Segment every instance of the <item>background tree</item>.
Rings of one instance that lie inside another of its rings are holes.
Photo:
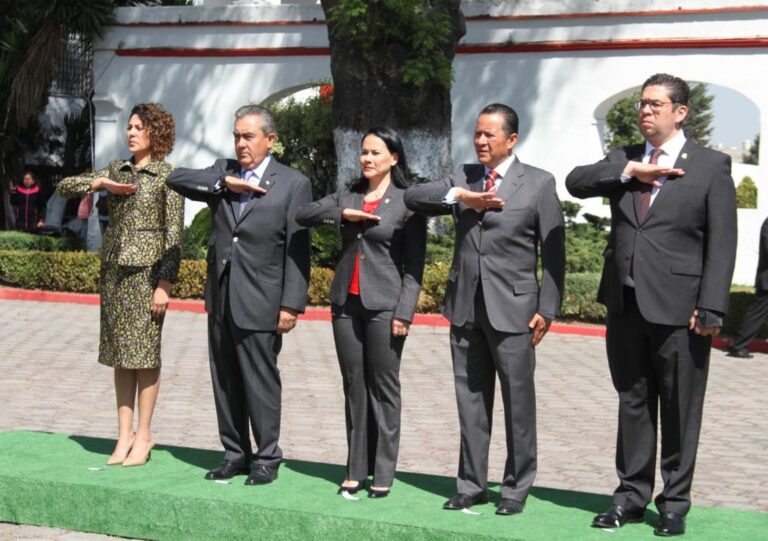
[[[609,152],[615,148],[643,142],[643,138],[637,126],[637,111],[634,104],[640,99],[640,91],[617,101],[609,110],[606,116],[606,123],[605,152]],[[713,129],[712,124],[714,116],[711,109],[714,97],[707,93],[707,85],[700,83],[690,83],[690,93],[688,107],[688,114],[682,126],[687,138],[692,138],[706,147],[710,142],[710,137]]]
[[[736,199],[738,208],[748,208],[753,209],[757,208],[757,187],[752,178],[748,176],[744,176],[736,189]]]
[[[334,139],[338,164],[338,182],[344,182],[359,174],[358,154],[361,135],[372,126],[385,125],[397,130],[403,138],[412,170],[420,176],[430,179],[441,178],[450,171],[451,130],[451,106],[450,93],[455,46],[466,31],[459,0],[321,0],[327,21],[331,55],[331,70],[334,86],[333,114]]]
[[[755,137],[752,145],[749,150],[745,155],[743,159],[743,163],[753,165],[759,165],[759,154],[760,136],[759,132]]]

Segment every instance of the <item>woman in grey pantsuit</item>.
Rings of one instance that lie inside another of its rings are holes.
[[[344,384],[346,425],[349,450],[346,476],[338,492],[352,494],[363,488],[369,475],[374,475],[368,497],[387,497],[394,478],[399,444],[400,424],[400,393],[399,372],[401,353],[418,298],[424,264],[426,244],[426,223],[423,217],[406,209],[403,200],[404,189],[408,186],[406,159],[399,135],[389,128],[371,128],[362,140],[360,159],[362,175],[336,192],[299,209],[295,219],[302,226],[329,224],[338,225],[342,239],[342,253],[331,288],[334,337]]]

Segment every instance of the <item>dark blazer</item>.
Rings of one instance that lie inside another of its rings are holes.
[[[455,326],[464,325],[472,312],[478,281],[482,279],[482,288],[489,321],[495,330],[511,333],[529,332],[528,323],[536,312],[551,318],[559,316],[563,290],[565,261],[563,213],[557,196],[554,177],[548,172],[522,163],[515,159],[506,174],[496,196],[506,201],[502,210],[479,213],[460,202],[450,206],[443,201],[450,188],[455,186],[477,191],[483,191],[484,166],[477,164],[461,165],[456,174],[446,181],[412,186],[405,193],[405,203],[408,208],[431,215],[453,214],[456,232],[454,257],[447,284],[443,313]],[[541,254],[542,278],[540,285],[537,276],[537,256]]]
[[[403,201],[403,190],[390,183],[374,213],[381,217],[381,221],[351,222],[340,219],[344,208],[362,209],[364,193],[351,191],[345,186],[321,199],[302,207],[297,211],[296,220],[300,225],[309,226],[328,224],[339,228],[342,241],[342,253],[336,268],[329,299],[339,306],[346,302],[357,253],[360,252],[360,301],[367,310],[392,310],[396,318],[411,322],[417,304],[425,260],[426,242],[426,223],[424,217],[408,210]]]
[[[727,311],[737,238],[735,188],[730,173],[730,156],[704,147],[689,139],[685,143],[674,167],[684,169],[685,175],[668,179],[656,196],[643,223],[638,220],[639,196],[643,184],[635,179],[623,184],[620,177],[629,160],[641,161],[645,151],[645,143],[614,150],[603,160],[595,164],[575,168],[566,179],[567,190],[577,198],[601,196],[609,199],[611,207],[611,231],[604,255],[605,260],[598,298],[612,313],[623,313],[623,287],[632,266],[638,307],[645,320],[653,323],[678,326],[687,325],[695,307],[723,313]]]
[[[272,156],[259,185],[267,190],[266,194],[252,196],[242,215],[238,217],[240,195],[215,187],[225,175],[239,177],[241,168],[237,161],[220,159],[207,169],[200,170],[177,168],[168,178],[168,186],[190,199],[206,202],[211,209],[212,229],[208,244],[208,271],[205,292],[205,305],[208,313],[216,313],[215,309],[222,300],[219,285],[222,274],[229,267],[229,303],[234,322],[239,328],[262,331],[276,331],[280,307],[287,307],[301,312],[305,309],[310,268],[310,232],[296,223],[294,217],[297,209],[312,200],[310,181],[299,172],[279,163]]]
[[[761,227],[760,237],[759,256],[755,282],[755,286],[756,290],[765,292],[768,291],[768,217],[763,223]]]

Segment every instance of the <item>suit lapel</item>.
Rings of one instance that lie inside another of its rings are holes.
[[[277,180],[277,170],[274,157],[271,157],[266,169],[260,180],[259,186],[268,192],[274,185]],[[249,213],[261,198],[265,197],[268,194],[263,194],[257,195],[253,194],[246,204],[246,205],[239,217],[239,221],[243,221]],[[239,205],[239,201],[236,205]]]
[[[226,193],[227,205],[229,208],[230,216],[232,217],[233,225],[237,223],[239,219],[239,204],[240,198],[239,194],[227,191]],[[227,175],[240,178],[240,167],[238,163],[233,161],[228,161],[225,173]]]
[[[626,215],[630,216],[634,216],[635,224],[639,225],[640,223],[639,217],[640,195],[640,188],[636,185],[631,192],[631,197],[627,200],[632,204],[632,209],[623,209]],[[636,161],[641,162],[645,153],[645,144],[643,143],[631,148],[630,152],[628,152],[627,157],[630,161]],[[634,180],[635,184],[639,184],[639,181]]]
[[[389,185],[382,196],[381,200],[374,211],[374,214],[383,218],[387,214],[392,202],[392,198],[394,193],[397,189],[391,181]]]
[[[519,160],[515,158],[506,173],[496,195],[499,198],[506,201],[522,186],[523,182],[524,170],[522,165]]]
[[[674,191],[677,184],[675,180],[680,177],[671,174],[667,179],[654,198],[650,207],[646,220],[650,219],[654,212],[668,197],[670,192]],[[680,152],[673,167],[687,170],[692,158],[695,153],[693,141],[690,139],[686,139],[685,143]]]

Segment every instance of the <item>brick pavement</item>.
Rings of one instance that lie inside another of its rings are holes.
[[[0,430],[23,428],[110,438],[115,436],[114,396],[109,369],[97,364],[98,308],[93,306],[4,300],[0,302]],[[539,347],[536,372],[539,445],[539,470],[536,486],[610,494],[616,482],[613,467],[616,403],[607,368],[603,338],[550,334]],[[714,350],[694,490],[694,504],[768,511],[768,470],[763,459],[768,448],[768,400],[763,390],[768,374],[768,356],[759,353],[752,360],[734,360]],[[279,362],[284,386],[282,444],[287,458],[343,464],[346,456],[341,385],[330,326],[327,322],[301,321],[296,330],[286,337]],[[454,476],[458,451],[458,428],[446,327],[414,327],[405,347],[401,371],[403,409],[399,470]],[[169,312],[164,333],[162,386],[153,429],[158,443],[220,450],[208,370],[205,315],[182,312]],[[505,455],[501,400],[497,392],[489,478],[499,480]],[[29,536],[8,537],[8,525],[0,525],[0,539],[21,539]],[[34,535],[29,538],[68,539],[61,529],[47,537]]]

